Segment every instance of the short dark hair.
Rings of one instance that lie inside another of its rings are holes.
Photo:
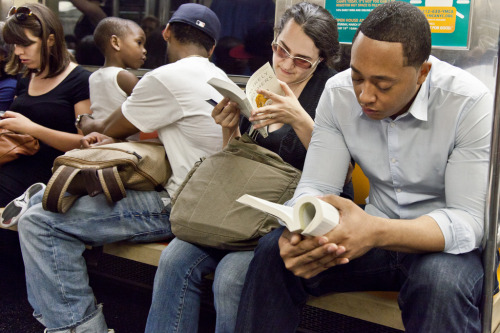
[[[277,27],[275,29],[277,35],[279,35],[288,21],[292,19],[299,25],[307,36],[312,39],[315,45],[319,50],[320,56],[329,67],[333,67],[338,57],[340,46],[338,39],[338,31],[336,19],[325,9],[318,5],[306,2],[300,2],[287,9],[282,16]]]
[[[141,26],[147,22],[152,22],[156,24],[156,27],[160,26],[160,22],[159,19],[152,15],[147,15],[149,16],[145,16],[141,21]]]
[[[35,3],[29,3],[22,6],[29,8],[33,14],[28,16],[23,20],[19,20],[15,14],[8,18],[2,31],[5,42],[9,44],[30,45],[33,43],[25,34],[25,29],[29,30],[33,35],[41,39],[41,65],[39,71],[34,69],[26,71],[25,75],[35,72],[42,73],[48,66],[48,71],[47,78],[54,77],[63,72],[67,67],[71,58],[70,54],[66,47],[63,28],[58,17],[47,7],[41,4]],[[14,75],[22,71],[24,66],[16,55],[12,53],[11,57],[6,66],[7,73]],[[50,34],[54,34],[54,44],[49,51],[47,43]]]
[[[215,40],[210,36],[199,29],[192,26],[188,24],[179,22],[170,22],[169,25],[175,37],[180,43],[185,44],[195,44],[201,46],[209,52],[215,44]]]
[[[94,36],[90,35],[86,35],[79,41],[75,48],[75,58],[78,63],[88,65],[98,66],[102,66],[105,62],[104,53],[98,52],[100,51],[95,42]]]
[[[103,55],[105,55],[106,49],[110,42],[110,38],[114,35],[120,38],[126,36],[129,31],[129,26],[136,23],[130,20],[117,17],[106,17],[99,22],[94,31],[93,35],[95,44]]]
[[[375,8],[360,25],[353,39],[353,44],[360,31],[368,38],[380,41],[401,43],[403,47],[403,55],[406,59],[405,65],[418,68],[429,58],[431,51],[431,33],[428,21],[420,9],[408,3],[397,1],[383,4]]]

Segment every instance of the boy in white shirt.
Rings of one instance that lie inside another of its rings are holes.
[[[145,33],[139,25],[132,21],[115,17],[109,17],[101,20],[94,32],[94,39],[97,46],[104,56],[105,60],[104,66],[92,74],[89,79],[90,98],[92,114],[83,114],[77,118],[76,125],[85,134],[95,131],[100,133],[103,129],[103,120],[113,113],[131,94],[138,81],[137,77],[125,68],[137,69],[141,67],[146,59],[146,50],[144,46],[146,41]],[[90,122],[90,118],[96,120]]]

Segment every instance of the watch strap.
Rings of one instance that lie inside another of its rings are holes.
[[[84,116],[88,116],[89,118],[94,119],[93,115],[88,113],[84,113],[86,114],[79,114],[76,119],[75,122],[75,127],[79,129],[80,129],[80,125],[81,121],[82,120]]]

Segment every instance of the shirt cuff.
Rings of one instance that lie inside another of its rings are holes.
[[[445,247],[443,252],[453,254],[458,254],[470,252],[478,247],[482,238],[482,232],[476,230],[466,221],[467,217],[463,216],[467,212],[461,212],[457,210],[447,209],[439,209],[441,210],[436,210],[426,215],[434,219],[442,231],[445,241]],[[473,219],[469,215],[468,219]]]

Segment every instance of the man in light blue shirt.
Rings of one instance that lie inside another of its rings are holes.
[[[492,95],[481,82],[466,72],[430,56],[431,40],[429,24],[419,9],[404,2],[393,2],[379,6],[371,12],[359,28],[353,41],[350,69],[339,74],[328,81],[318,106],[312,140],[308,151],[302,178],[290,205],[303,195],[316,195],[334,206],[340,211],[340,225],[322,237],[305,237],[279,228],[260,241],[249,269],[238,313],[237,332],[294,332],[300,321],[300,312],[309,294],[320,295],[331,292],[370,290],[400,290],[399,301],[406,332],[479,332],[481,327],[479,306],[484,275],[481,260],[481,242],[483,235],[493,101]],[[364,211],[351,202],[335,196],[341,192],[351,156],[360,166],[370,181],[370,191]]]

